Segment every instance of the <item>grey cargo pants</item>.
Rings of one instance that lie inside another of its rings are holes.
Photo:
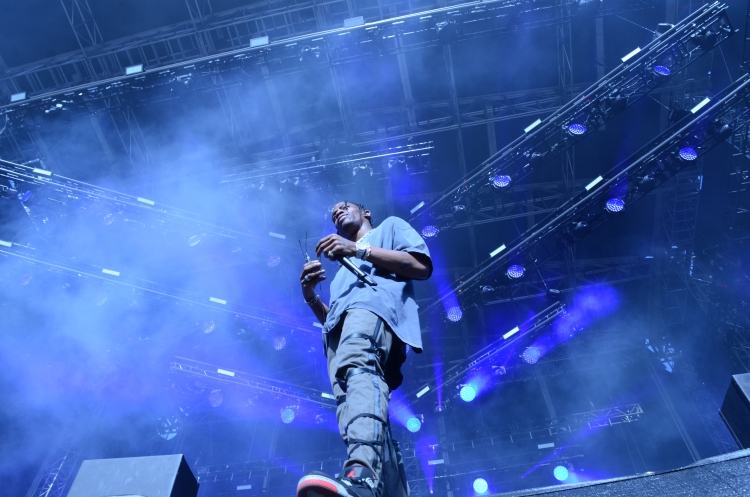
[[[362,309],[349,309],[338,324],[326,337],[326,352],[329,377],[337,404],[337,417],[340,433],[348,448],[348,457],[344,467],[358,464],[370,468],[387,497],[406,497],[409,493],[398,443],[392,440],[388,418],[388,407],[391,390],[397,388],[403,380],[400,369],[406,357],[406,346],[382,319],[372,312]]]

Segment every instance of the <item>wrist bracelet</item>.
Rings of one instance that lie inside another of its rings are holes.
[[[312,306],[316,304],[320,299],[319,295],[317,293],[314,298],[308,301],[309,300],[304,300],[304,301],[308,306]]]
[[[369,258],[371,254],[371,248],[372,247],[368,246],[362,258],[363,261],[367,261]]]

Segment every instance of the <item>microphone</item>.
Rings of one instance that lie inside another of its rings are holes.
[[[377,286],[377,284],[369,275],[365,273],[355,264],[347,257],[340,256],[335,259],[338,261],[352,273],[361,281],[371,286]]]

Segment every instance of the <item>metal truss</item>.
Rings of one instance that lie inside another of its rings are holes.
[[[68,485],[78,467],[78,460],[82,453],[72,432],[63,432],[61,438],[53,444],[35,479],[25,497],[63,497],[67,496]]]
[[[169,372],[195,376],[209,382],[229,384],[238,387],[254,390],[266,394],[267,397],[289,399],[308,404],[313,404],[326,409],[336,409],[336,402],[332,394],[302,386],[294,385],[278,380],[258,376],[238,371],[232,371],[181,357],[177,357],[170,363]]]
[[[73,31],[79,46],[85,57],[88,57],[88,49],[101,44],[103,39],[100,31],[87,0],[60,0],[68,21]],[[95,73],[90,73],[88,77],[95,77]]]
[[[136,278],[126,272],[78,262],[73,259],[66,259],[55,254],[41,252],[26,246],[0,240],[0,256],[6,260],[33,267],[41,272],[45,272],[78,278],[83,278],[112,289],[127,288],[142,294],[152,296],[158,299],[167,299],[175,303],[185,304],[211,312],[226,313],[257,322],[268,327],[309,333],[319,334],[312,323],[305,323],[290,317],[270,313],[266,310],[208,295],[167,287],[146,279]]]
[[[630,54],[620,66],[543,121],[538,120],[527,127],[523,135],[489,158],[470,176],[461,179],[438,198],[415,213],[409,221],[414,225],[419,219],[433,218],[450,214],[459,219],[492,200],[501,190],[518,182],[587,136],[620,113],[637,100],[695,61],[734,33],[726,13],[727,5],[716,3],[702,7],[655,39],[636,54]],[[564,177],[569,181],[573,179],[572,163],[569,159]]]
[[[680,172],[719,143],[727,139],[733,130],[746,126],[750,110],[744,99],[750,92],[750,76],[744,76],[718,95],[715,103],[705,104],[687,118],[666,131],[627,160],[594,181],[550,216],[507,245],[502,245],[483,263],[461,279],[452,291],[463,299],[480,294],[483,287],[509,286],[511,281],[502,270],[509,264],[524,264],[528,273],[548,261],[563,248],[575,242],[608,220],[621,209],[605,208],[605,201],[614,196],[626,206],[641,198]],[[422,308],[422,313],[437,308],[441,301],[442,295],[431,304]]]
[[[351,43],[372,49],[375,53],[420,48],[438,43],[436,22],[447,22],[459,26],[461,38],[485,35],[494,32],[551,25],[559,21],[555,14],[556,0],[501,0],[477,1],[423,10],[423,6],[405,2],[396,3],[396,10],[407,13],[385,20],[378,6],[356,7],[357,12],[363,14],[364,23],[347,26],[344,20],[352,15],[348,2],[341,0],[318,4],[314,2],[298,2],[271,10],[266,3],[213,14],[201,24],[201,18],[187,0],[191,16],[190,21],[109,44],[101,45],[96,56],[86,57],[80,53],[69,54],[42,62],[11,69],[0,82],[0,86],[7,94],[25,91],[30,94],[29,100],[48,99],[60,94],[61,90],[71,94],[91,88],[90,83],[81,84],[87,74],[86,64],[90,63],[97,75],[92,82],[103,87],[124,88],[123,82],[136,77],[125,78],[126,68],[140,64],[146,68],[137,78],[142,85],[143,77],[189,66],[195,71],[203,63],[212,62],[215,66],[221,62],[255,54],[265,63],[275,60],[299,60],[302,48],[313,54],[329,50],[337,60],[350,60],[353,55],[348,49]],[[650,7],[645,0],[632,0],[619,7],[602,7],[595,15],[609,15]],[[208,39],[218,54],[204,56]],[[399,46],[393,40],[398,36],[407,41]],[[316,28],[327,25],[328,30],[315,32]]]

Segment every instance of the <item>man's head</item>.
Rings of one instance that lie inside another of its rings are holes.
[[[363,225],[368,224],[370,229],[373,227],[371,215],[370,211],[365,208],[364,205],[346,201],[342,201],[337,203],[333,206],[331,218],[338,232],[343,235],[347,235],[350,239],[357,234]]]

